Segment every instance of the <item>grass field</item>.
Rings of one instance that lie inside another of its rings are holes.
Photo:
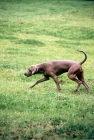
[[[70,1],[56,0],[31,0],[4,0],[2,1],[0,0],[0,140],[68,140],[73,140],[71,139],[80,140],[94,140],[94,1],[81,1],[74,0]],[[31,91],[28,87],[34,83],[34,82],[42,77],[42,75],[35,75],[28,78],[24,76],[24,72],[27,70],[30,65],[41,63],[51,60],[68,59],[79,61],[83,60],[84,56],[83,54],[76,51],[78,49],[83,50],[87,53],[88,57],[87,61],[83,65],[86,82],[87,82],[90,88],[90,94],[88,94],[83,86],[81,86],[78,92],[74,94],[73,91],[76,85],[73,81],[69,80],[66,73],[58,77],[64,81],[61,84],[62,91],[59,93],[53,80],[51,79],[48,81],[35,86]]]

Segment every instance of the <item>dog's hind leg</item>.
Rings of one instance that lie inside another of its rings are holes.
[[[69,79],[73,80],[74,81],[78,84],[75,90],[73,91],[76,92],[82,83],[81,79],[77,78],[77,76],[81,69],[79,66],[77,68],[75,65],[69,69],[68,74]]]
[[[73,91],[76,92],[82,83],[83,82],[76,78],[76,75],[75,75],[68,75],[69,78],[74,81],[78,84],[75,90]]]
[[[87,85],[84,79],[84,73],[82,72],[77,75],[78,78],[82,83],[86,89],[89,94],[90,90],[89,92],[89,86]]]
[[[74,91],[74,92],[78,91],[79,86],[80,88],[81,83],[79,83]]]

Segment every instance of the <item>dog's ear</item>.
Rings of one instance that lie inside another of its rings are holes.
[[[38,71],[38,70],[37,66],[33,66],[32,73],[33,74]]]
[[[36,69],[33,69],[32,73],[33,75],[36,71]]]

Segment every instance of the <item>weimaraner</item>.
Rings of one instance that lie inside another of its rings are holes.
[[[49,77],[53,78],[53,79],[55,82],[57,86],[59,92],[61,89],[59,83],[60,85],[60,81],[59,81],[57,76],[61,75],[63,73],[68,72],[68,77],[72,80],[76,82],[78,84],[75,90],[73,91],[75,92],[77,91],[81,84],[83,84],[85,87],[88,93],[89,93],[89,88],[84,79],[84,75],[82,67],[82,64],[86,61],[87,57],[86,53],[84,51],[78,50],[78,51],[83,53],[85,56],[84,60],[80,62],[78,62],[70,60],[55,60],[47,62],[42,63],[42,64],[33,65],[23,74],[28,77],[33,75],[36,74],[43,74],[44,76],[45,77],[35,82],[36,83],[29,87],[32,88],[39,83],[49,80]]]

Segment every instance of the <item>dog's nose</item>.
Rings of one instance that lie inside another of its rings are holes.
[[[23,74],[26,76],[26,73]]]

